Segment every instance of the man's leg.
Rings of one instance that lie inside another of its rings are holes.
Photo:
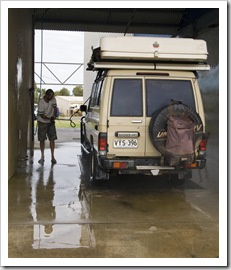
[[[40,141],[40,145],[41,155],[41,159],[37,162],[42,163],[44,162],[44,155],[45,145],[45,141]]]
[[[52,163],[56,163],[56,161],[54,155],[55,144],[55,140],[53,139],[51,139],[50,142],[51,156],[51,161]]]
[[[56,130],[55,125],[55,123],[51,123],[53,124],[50,124],[49,128],[48,135],[50,141],[51,157],[51,162],[53,163],[57,163],[57,162],[54,156],[55,145],[55,141],[57,138]]]
[[[47,125],[43,123],[39,122],[38,123],[38,139],[40,142],[41,157],[39,161],[37,161],[41,164],[45,163],[44,162],[45,157],[44,155],[45,145],[46,135],[47,129]]]

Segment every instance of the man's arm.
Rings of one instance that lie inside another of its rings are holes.
[[[41,101],[40,103],[39,101],[38,106],[38,115],[42,118],[47,120],[51,120],[51,117],[46,116],[44,113],[44,107]]]
[[[56,119],[57,113],[57,102],[55,97],[54,96],[52,100],[53,104],[54,112],[53,118],[54,116],[54,119]]]
[[[53,118],[51,117],[52,118],[45,116],[47,115],[41,114],[40,115],[43,119],[50,120]]]
[[[55,104],[53,105],[54,111],[54,116],[53,114],[54,119],[56,119],[57,113],[57,105]]]

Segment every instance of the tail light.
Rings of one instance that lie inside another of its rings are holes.
[[[202,138],[202,139],[199,146],[199,150],[205,152],[206,150],[206,138]]]
[[[197,163],[193,163],[189,164],[185,164],[184,167],[190,169],[197,168]]]
[[[99,132],[98,147],[100,156],[101,155],[106,155],[107,151],[107,133],[105,133],[101,132],[100,134]]]
[[[113,168],[116,169],[123,169],[127,168],[127,162],[113,162]]]

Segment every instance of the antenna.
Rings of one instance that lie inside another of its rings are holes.
[[[136,11],[136,9],[134,9],[130,19],[128,22],[128,23],[125,29],[124,36],[126,36],[127,32],[132,21],[135,13]]]

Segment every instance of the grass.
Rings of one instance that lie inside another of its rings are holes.
[[[70,125],[70,121],[59,120],[57,118],[55,121],[56,128],[73,128]],[[79,128],[80,126],[80,117],[72,117],[72,121],[76,124],[75,128]],[[68,117],[60,117],[60,119],[67,119],[67,120],[70,118]],[[35,121],[34,123],[35,127],[37,125],[37,121]]]
[[[56,128],[73,128],[70,125],[70,121],[67,121],[56,119],[55,124],[56,122]],[[76,124],[75,128],[79,128],[80,126],[80,117],[72,117],[72,121]],[[62,119],[69,119],[69,117],[59,117]]]

